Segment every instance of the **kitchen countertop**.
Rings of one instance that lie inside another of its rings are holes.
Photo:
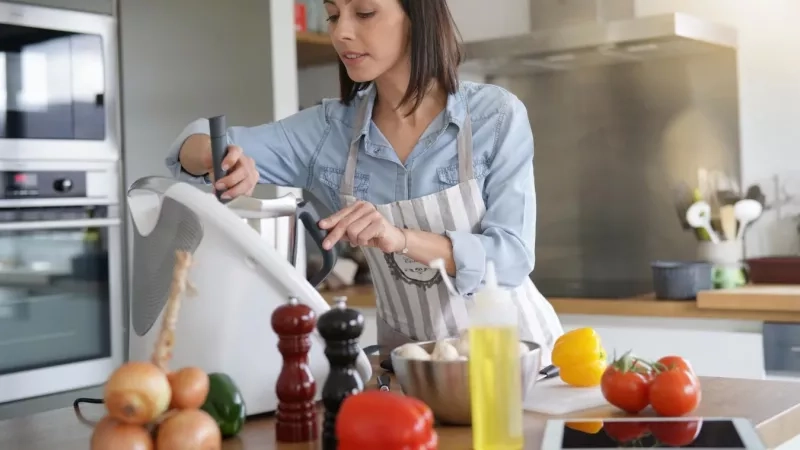
[[[795,383],[789,382],[701,377],[703,395],[701,405],[694,414],[707,417],[714,416],[742,417],[750,420],[756,427],[767,448],[774,448],[788,441],[800,433],[796,424],[800,422],[800,391]],[[0,422],[0,448],[19,450],[87,450],[92,429],[79,421],[71,407]],[[275,444],[274,419],[270,417],[250,419],[239,437],[224,442],[223,450],[285,450],[318,449],[318,444]],[[438,429],[440,439],[439,450],[462,450],[471,448],[471,430],[464,427],[442,427]],[[547,416],[526,412],[524,421],[525,437],[525,449],[538,449]],[[599,418],[620,415],[611,406],[570,414],[569,417]],[[103,410],[101,405],[83,405],[81,410],[85,418],[95,421],[102,416]],[[392,381],[392,390],[399,390],[398,383]],[[367,388],[375,388],[374,378]],[[383,372],[376,368],[376,374]]]
[[[800,311],[779,309],[766,305],[774,305],[757,298],[740,308],[733,306],[724,308],[704,307],[693,301],[656,300],[652,294],[637,297],[608,299],[602,298],[562,298],[552,297],[548,299],[558,314],[571,314],[617,316],[682,318],[740,320],[779,322],[800,322]],[[375,308],[375,294],[371,285],[358,285],[334,291],[322,291],[323,297],[330,302],[334,296],[345,295],[349,305],[358,308]],[[757,308],[757,304],[765,304],[763,311]]]

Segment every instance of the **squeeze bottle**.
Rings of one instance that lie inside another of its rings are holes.
[[[523,415],[518,327],[518,312],[509,291],[498,287],[493,261],[487,261],[485,285],[474,297],[474,303],[470,311],[469,344],[470,348],[469,369],[471,409],[474,450],[521,450],[523,446]]]

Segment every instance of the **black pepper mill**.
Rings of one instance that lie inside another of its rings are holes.
[[[361,392],[363,388],[363,382],[356,368],[356,362],[361,350],[358,344],[358,339],[364,330],[364,317],[359,311],[346,307],[346,297],[334,297],[335,306],[320,316],[317,323],[317,328],[320,334],[326,342],[325,354],[329,362],[330,371],[322,389],[322,400],[325,410],[322,431],[322,450],[337,450],[337,440],[335,432],[335,422],[341,404],[347,396]]]

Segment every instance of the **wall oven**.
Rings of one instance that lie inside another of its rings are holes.
[[[115,19],[110,16],[59,9],[0,2],[0,159],[48,160],[119,160],[118,70],[116,26]]]
[[[123,268],[118,169],[116,162],[35,161],[27,162],[0,160],[0,403],[102,384],[116,367],[123,362],[123,334],[122,321],[123,289],[122,278]]]

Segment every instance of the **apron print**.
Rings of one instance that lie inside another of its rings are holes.
[[[412,259],[402,254],[388,253],[384,255],[387,264],[394,277],[407,283],[427,289],[434,286],[440,281],[441,277],[439,270],[431,268]]]

